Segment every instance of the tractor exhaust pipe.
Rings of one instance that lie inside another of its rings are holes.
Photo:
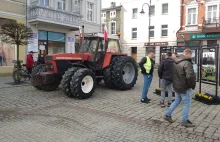
[[[84,24],[82,27],[82,44],[81,42],[82,48],[82,62],[84,62]]]

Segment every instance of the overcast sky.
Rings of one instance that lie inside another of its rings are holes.
[[[120,5],[120,1],[122,0],[102,0],[102,8],[106,8],[110,7],[111,2],[116,2],[116,6],[119,6]]]

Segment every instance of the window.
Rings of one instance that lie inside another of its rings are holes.
[[[168,25],[162,25],[161,28],[162,28],[161,32],[161,36],[168,36]]]
[[[72,12],[80,14],[80,0],[73,0],[72,3]]]
[[[136,8],[135,7],[132,11],[132,18],[136,19],[137,17],[138,9]]]
[[[106,13],[102,13],[102,18],[106,18]]]
[[[111,34],[116,34],[116,22],[111,22]]]
[[[192,25],[196,24],[197,19],[196,14],[196,8],[189,8],[188,11],[188,25]]]
[[[155,6],[150,6],[150,16],[154,16],[155,14]]]
[[[149,31],[150,29],[149,35],[150,37],[154,37],[154,26],[150,26]]]
[[[116,11],[111,11],[110,13],[110,17],[116,17]]]
[[[167,14],[168,12],[168,4],[162,4],[162,14]]]
[[[208,6],[208,13],[207,17],[210,22],[215,22],[217,17],[218,17],[217,13],[218,15],[217,9],[217,5],[212,5],[214,6]]]
[[[40,0],[40,6],[49,6],[49,0]]]
[[[93,5],[94,7],[93,3],[88,2],[87,5],[87,21],[91,21],[92,23],[93,19]]]
[[[137,28],[132,28],[132,39],[136,39],[137,37]]]
[[[210,46],[217,45],[217,40],[207,40],[207,45]]]
[[[65,10],[65,0],[59,0],[57,4],[58,7],[56,7],[60,10]]]

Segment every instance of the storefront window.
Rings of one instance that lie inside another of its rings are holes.
[[[0,41],[0,66],[13,66],[13,65],[12,61],[15,60],[15,46],[7,43],[4,43]],[[0,18],[0,26],[7,22],[8,23],[15,23],[16,21],[14,20],[2,18]]]
[[[39,29],[38,34],[39,43],[44,43],[42,44],[46,45],[46,49],[48,54],[54,54],[61,53],[65,53],[65,34],[63,33],[54,32],[42,31],[41,32]]]

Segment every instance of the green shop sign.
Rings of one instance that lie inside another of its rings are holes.
[[[213,39],[220,38],[220,33],[215,33],[217,34],[190,34],[190,40],[194,40],[205,39]]]

